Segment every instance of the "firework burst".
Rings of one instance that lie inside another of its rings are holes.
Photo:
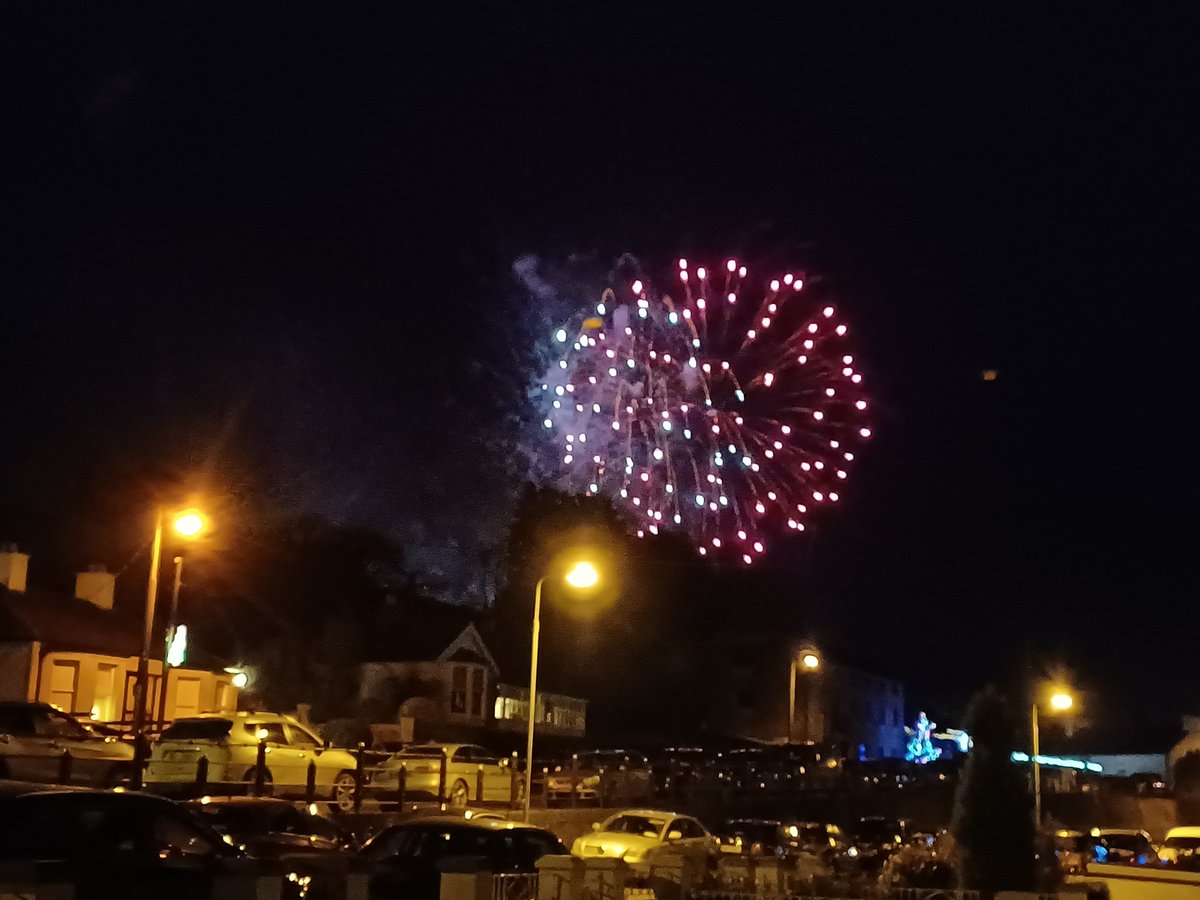
[[[766,535],[781,528],[803,530],[807,519],[822,505],[836,504],[860,443],[871,435],[861,374],[848,347],[848,329],[833,303],[821,300],[795,272],[757,280],[734,258],[712,272],[679,259],[672,286],[660,290],[639,277],[605,291],[596,305],[553,334],[556,357],[541,386],[545,429],[554,437],[562,474],[574,490],[610,496],[630,509],[640,536],[673,527],[689,534],[701,555],[730,555],[749,565],[765,552]]]

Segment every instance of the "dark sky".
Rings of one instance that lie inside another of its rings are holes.
[[[508,432],[521,410],[522,360],[544,314],[510,277],[515,257],[612,259],[626,250],[649,260],[799,248],[838,284],[877,398],[877,438],[838,512],[802,543],[783,545],[767,564],[782,616],[908,682],[914,696],[951,700],[1017,663],[1073,666],[1099,714],[1170,717],[1200,708],[1194,687],[1178,673],[1193,653],[1195,585],[1183,546],[1192,539],[1193,356],[1182,340],[1196,287],[1196,24],[1103,4],[1075,11],[1017,8],[807,12],[801,4],[388,4],[377,7],[230,2],[70,3],[5,4],[3,198],[0,498],[48,517],[79,514],[73,503],[97,458],[249,452],[279,473],[296,501],[338,518],[438,541],[487,542],[503,531],[504,484],[504,462],[488,434]]]

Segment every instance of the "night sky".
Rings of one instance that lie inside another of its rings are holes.
[[[574,258],[601,270],[624,251],[660,265],[675,257],[794,252],[837,285],[876,399],[876,439],[848,485],[843,506],[803,540],[780,544],[755,587],[778,594],[779,619],[908,684],[911,697],[952,707],[983,681],[1018,665],[1072,667],[1096,717],[1164,721],[1200,708],[1193,680],[1179,677],[1193,655],[1196,591],[1183,546],[1192,539],[1193,358],[1182,340],[1197,289],[1195,24],[1097,5],[1077,12],[1016,8],[809,12],[765,5],[389,4],[371,11],[340,3],[308,15],[290,3],[5,4],[3,184],[4,252],[0,262],[0,498],[14,532],[31,513],[48,520],[81,515],[79,493],[101,461],[142,456],[252,459],[278,476],[290,503],[430,546],[485,547],[502,538],[511,479],[502,448],[520,431],[529,354],[550,316],[511,274],[514,260],[532,254],[550,270]]]

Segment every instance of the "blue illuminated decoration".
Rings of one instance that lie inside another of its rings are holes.
[[[906,727],[906,732],[909,736],[906,748],[905,760],[922,764],[926,764],[939,758],[942,750],[933,746],[932,741],[932,730],[937,725],[929,720],[926,713],[921,711],[912,729]]]

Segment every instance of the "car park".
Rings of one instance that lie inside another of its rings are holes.
[[[438,899],[442,866],[448,859],[468,857],[486,870],[500,874],[535,872],[537,860],[546,855],[566,855],[566,848],[552,832],[526,824],[485,818],[467,820],[463,817],[443,815],[418,818],[387,828],[364,845],[358,857],[373,866],[369,892],[371,900],[390,900],[402,897],[406,900],[434,900]]]
[[[451,743],[416,744],[390,756],[374,770],[372,778],[373,790],[383,795],[399,791],[402,771],[405,795],[444,800],[455,808],[465,808],[470,802],[506,802],[513,798],[515,777],[518,796],[524,779],[513,771],[508,760],[478,745]]]
[[[0,777],[30,782],[57,783],[66,775],[68,783],[104,787],[111,787],[129,782],[133,775],[134,746],[113,735],[104,735],[84,727],[79,721],[47,704],[34,702],[0,702]]]
[[[647,802],[654,793],[652,773],[649,762],[641,753],[624,750],[596,750],[576,754],[568,764],[558,766],[545,777],[548,802],[570,801],[574,792],[576,802],[591,803],[608,806],[621,802]]]
[[[147,783],[161,789],[195,784],[201,758],[207,761],[206,782],[245,788],[256,782],[259,747],[265,745],[263,782],[275,796],[304,796],[306,789],[310,764],[315,771],[316,790],[319,797],[333,801],[343,810],[350,810],[354,804],[356,758],[350,751],[328,747],[308,728],[289,715],[259,712],[240,712],[230,715],[205,715],[178,719],[166,728],[153,746],[145,778]]]

